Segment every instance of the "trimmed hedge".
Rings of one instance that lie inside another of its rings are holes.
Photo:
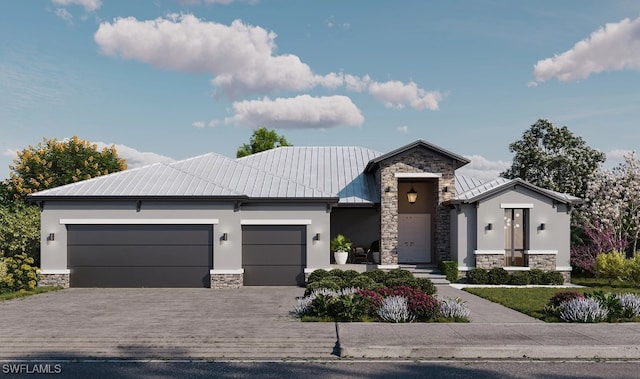
[[[438,263],[438,267],[441,273],[445,275],[447,280],[452,283],[458,282],[459,277],[458,262],[454,261],[441,261]]]
[[[386,272],[379,269],[362,273],[352,270],[343,271],[339,269],[333,269],[329,271],[319,269],[312,272],[308,278],[305,294],[307,295],[317,289],[324,288],[335,290],[347,288],[359,288],[365,290],[375,290],[386,287],[408,287],[420,290],[426,294],[430,295],[434,295],[437,291],[436,287],[430,279],[426,278],[415,278],[409,270],[396,269]]]
[[[466,279],[469,284],[482,284],[499,285],[503,284],[520,285],[534,284],[535,285],[562,285],[564,282],[564,278],[561,272],[553,271],[546,272],[539,269],[532,269],[528,271],[515,271],[511,274],[503,268],[497,267],[490,270],[479,268],[474,268],[468,271]]]

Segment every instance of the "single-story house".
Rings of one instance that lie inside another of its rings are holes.
[[[474,267],[503,267],[514,270],[526,270],[534,267],[570,273],[569,256],[569,224],[571,208],[580,199],[540,188],[521,180],[498,179],[486,182],[456,175],[456,170],[469,163],[468,159],[422,140],[417,141],[384,154],[363,147],[282,147],[237,159],[212,153],[168,164],[159,163],[91,179],[31,194],[30,199],[41,207],[41,284],[78,287],[235,287],[258,285],[302,285],[306,275],[317,268],[331,268],[330,240],[339,233],[348,237],[357,245],[367,247],[377,240],[381,256],[373,267],[389,269],[402,264],[434,264],[441,260],[457,260],[461,273]]]

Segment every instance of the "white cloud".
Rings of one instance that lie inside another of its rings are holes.
[[[204,21],[190,14],[174,15],[147,21],[140,21],[132,17],[114,19],[112,23],[102,22],[93,38],[104,54],[147,63],[160,68],[192,72],[207,72],[215,75],[211,83],[220,87],[229,98],[246,94],[307,90],[319,85],[334,88],[342,84],[342,76],[334,73],[324,76],[314,74],[309,66],[301,61],[298,56],[290,54],[274,55],[276,34],[257,26],[247,25],[237,19],[229,26],[213,22]]]
[[[82,6],[87,12],[91,12],[95,11],[100,8],[102,4],[102,0],[52,0],[53,4],[64,6],[75,5]]]
[[[150,152],[141,152],[131,147],[120,144],[106,144],[102,142],[94,142],[97,146],[99,150],[114,145],[119,157],[125,159],[129,169],[140,167],[156,163],[173,163],[175,160],[169,157]]]
[[[591,34],[590,37],[576,43],[573,48],[559,55],[539,61],[534,65],[534,74],[538,82],[543,82],[554,77],[564,82],[588,78],[591,74],[609,71],[630,69],[635,70],[640,70],[640,17],[632,21],[628,18],[616,23],[609,23]]]
[[[348,75],[344,75],[344,80],[346,87],[347,91],[358,92],[362,92],[366,90],[371,82],[371,78],[367,75],[360,77],[347,74]]]
[[[397,129],[398,131],[403,133],[407,133],[409,129],[408,126],[404,125],[403,126],[397,127]]]
[[[59,8],[55,10],[55,15],[66,21],[70,21],[73,19],[73,15],[63,8]]]
[[[402,109],[405,105],[409,105],[416,110],[421,111],[425,109],[434,110],[439,110],[439,102],[443,97],[439,91],[427,91],[418,87],[416,83],[412,81],[406,84],[399,81],[389,81],[381,83],[373,81],[368,85],[368,92],[372,95],[386,106],[391,108]]]
[[[495,161],[491,161],[480,155],[466,155],[465,158],[469,159],[471,162],[456,171],[457,174],[463,175],[483,180],[492,180],[498,178],[500,173],[511,167],[511,162],[499,160]]]
[[[279,128],[329,128],[339,126],[354,126],[361,125],[364,121],[364,117],[349,97],[336,95],[328,97],[312,97],[308,95],[301,95],[293,98],[277,98],[273,100],[266,98],[259,100],[248,100],[233,103],[234,116],[227,118],[224,122],[251,127],[265,126]]]
[[[209,127],[214,128],[221,124],[222,122],[221,120],[213,119],[208,124]]]
[[[196,121],[192,123],[192,126],[198,128],[204,128],[205,124],[204,121]]]
[[[17,154],[18,150],[17,149],[13,149],[7,148],[2,153],[3,156],[14,158],[17,158]]]

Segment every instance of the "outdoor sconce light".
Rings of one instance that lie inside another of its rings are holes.
[[[487,230],[491,231],[492,229],[492,223],[488,223],[487,226]]]
[[[541,223],[540,226],[540,230],[543,231],[547,228],[546,227],[545,223]]]
[[[313,236],[313,240],[318,241],[320,240],[320,233],[316,233],[314,237]]]
[[[449,192],[449,187],[448,186],[444,186],[443,191],[443,192],[447,193],[445,192]]]
[[[413,183],[411,186],[411,188],[407,193],[407,198],[409,203],[411,204],[415,204],[416,200],[417,200],[418,194],[413,187]]]
[[[49,233],[48,237],[46,238],[50,241],[54,241],[55,239],[55,234],[53,233]]]
[[[221,241],[227,241],[228,239],[228,235],[227,233],[223,233],[221,237],[220,238]]]
[[[388,186],[385,188],[385,192],[387,193],[391,192],[391,188],[392,187]]]

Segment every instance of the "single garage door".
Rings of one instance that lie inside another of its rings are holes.
[[[299,286],[304,285],[304,269],[306,265],[306,226],[293,225],[289,226],[277,225],[244,225],[242,229],[242,254],[244,273],[244,286]]]
[[[209,225],[68,225],[68,266],[70,270],[70,287],[210,287],[209,271],[212,266],[212,241],[213,227]]]

